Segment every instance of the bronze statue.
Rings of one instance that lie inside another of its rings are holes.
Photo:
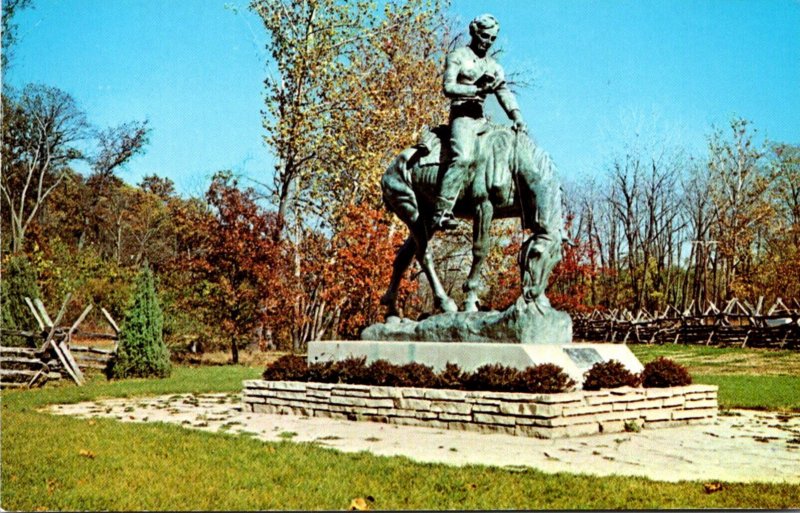
[[[424,133],[420,145],[404,150],[386,170],[381,181],[384,204],[409,227],[410,235],[396,254],[391,281],[381,301],[387,308],[387,317],[397,315],[396,298],[401,278],[415,255],[432,287],[437,308],[446,312],[458,312],[456,304],[447,294],[437,276],[428,243],[433,234],[447,224],[447,216],[441,217],[443,205],[456,217],[473,220],[473,262],[463,289],[466,294],[464,311],[478,312],[481,267],[489,251],[490,225],[493,219],[520,217],[523,230],[530,229],[533,234],[523,243],[518,257],[524,304],[532,303],[541,314],[552,309],[544,293],[551,270],[561,259],[563,228],[560,185],[551,158],[531,141],[513,96],[506,88],[501,68],[486,53],[497,34],[497,20],[489,14],[475,19],[470,25],[472,41],[469,47],[456,50],[448,56],[445,74],[445,91],[452,99],[450,126],[440,126]],[[488,93],[495,93],[514,124],[512,128],[492,124],[483,118],[482,102]]]
[[[497,37],[499,24],[495,17],[487,13],[475,18],[469,25],[471,40],[469,45],[453,50],[446,59],[442,92],[450,99],[450,151],[448,161],[442,173],[434,216],[434,226],[439,229],[452,229],[457,226],[452,210],[460,191],[466,184],[470,167],[474,159],[475,140],[480,132],[486,129],[487,120],[484,116],[483,105],[488,95],[494,94],[501,106],[514,124],[515,130],[528,131],[515,98],[506,83],[503,69],[488,52]]]

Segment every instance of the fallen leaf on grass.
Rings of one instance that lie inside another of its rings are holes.
[[[704,486],[704,491],[708,494],[709,494],[721,491],[724,488],[722,484],[718,482],[714,482],[710,483],[705,483]]]
[[[93,426],[97,423],[93,420],[89,420],[88,423],[89,426]]]
[[[94,452],[84,449],[79,450],[79,455],[90,459],[94,459],[96,456]]]
[[[374,502],[374,499],[371,495],[366,498],[367,499],[359,497],[352,500],[348,509],[351,511],[355,510],[360,511],[364,511],[369,510],[368,502]]]

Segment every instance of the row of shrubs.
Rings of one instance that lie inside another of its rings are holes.
[[[470,373],[464,371],[456,364],[448,363],[441,372],[435,372],[432,367],[417,363],[396,365],[384,360],[377,360],[367,365],[365,357],[357,358],[353,357],[334,362],[307,363],[305,358],[293,354],[282,357],[267,367],[263,374],[264,379],[270,381],[295,381],[401,387],[439,388],[463,390],[536,393],[558,393],[573,390],[577,384],[559,366],[552,364],[534,365],[521,370],[497,364],[487,364]],[[686,368],[666,358],[660,358],[647,364],[641,374],[630,373],[621,363],[614,360],[595,364],[584,376],[584,390],[595,390],[625,386],[665,387],[691,385],[691,378]]]

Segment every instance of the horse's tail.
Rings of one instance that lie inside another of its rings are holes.
[[[407,223],[412,223],[416,221],[419,215],[419,208],[408,168],[408,162],[416,150],[410,148],[403,151],[398,156],[387,168],[381,179],[382,199],[388,210],[394,213],[403,221]]]

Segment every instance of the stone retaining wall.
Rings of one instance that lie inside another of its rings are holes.
[[[244,411],[349,419],[449,429],[504,433],[543,438],[569,437],[657,427],[668,427],[713,421],[717,413],[717,386],[693,385],[669,388],[624,388],[596,391],[583,391],[555,394],[534,394],[469,391],[276,381],[248,380],[244,382],[243,399]]]

